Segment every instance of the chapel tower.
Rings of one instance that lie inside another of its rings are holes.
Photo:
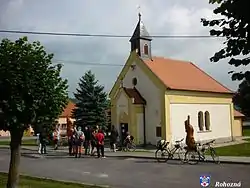
[[[144,59],[152,59],[151,48],[151,43],[152,39],[149,34],[144,24],[141,19],[141,15],[139,12],[139,19],[133,34],[130,40],[129,40],[131,44],[131,52],[134,51],[136,51],[139,56]]]

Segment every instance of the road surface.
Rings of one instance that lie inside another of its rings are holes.
[[[210,175],[213,187],[216,181],[237,182],[241,181],[241,187],[250,187],[250,180],[249,176],[250,172],[250,165],[235,165],[223,164],[219,165],[213,164],[182,165],[177,161],[173,161],[168,164],[162,163],[157,163],[153,160],[133,159],[124,159],[108,158],[104,159],[88,158],[74,159],[76,158],[45,158],[35,159],[24,157],[21,158],[21,172],[30,175],[51,178],[59,180],[77,181],[78,182],[89,183],[101,185],[108,185],[114,188],[163,188],[170,187],[181,188],[185,187],[196,188],[201,188],[199,180],[200,175]],[[9,150],[5,149],[0,149],[0,171],[8,171],[9,155]]]

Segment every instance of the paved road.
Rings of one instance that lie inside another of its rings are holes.
[[[63,158],[59,159],[47,158],[35,159],[24,157],[22,157],[21,164],[21,172],[29,175],[45,177],[55,179],[91,183],[102,185],[109,185],[114,188],[163,188],[170,187],[181,188],[185,187],[200,188],[199,180],[199,176],[203,174],[210,175],[213,186],[216,181],[236,182],[241,181],[243,187],[250,187],[250,181],[249,177],[250,169],[250,165],[221,165],[209,164],[187,165],[182,165],[175,161],[168,164],[163,164],[157,163],[152,160],[132,159],[120,159],[108,158],[104,159],[84,158],[79,159]],[[4,149],[0,149],[0,171],[8,171],[9,154],[9,150]]]

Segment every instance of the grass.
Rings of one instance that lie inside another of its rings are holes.
[[[102,188],[99,186],[94,186],[81,184],[75,183],[63,182],[52,180],[40,178],[25,176],[20,176],[20,179],[19,188]],[[6,185],[8,174],[4,173],[0,173],[0,187],[5,187]]]
[[[250,157],[250,139],[245,139],[247,142],[248,140],[248,142],[240,144],[233,145],[221,147],[215,148],[215,150],[218,156],[239,156]]]
[[[26,140],[22,140],[22,145],[25,146],[37,146],[36,141],[36,139],[24,139]],[[9,145],[10,143],[10,141],[8,140],[0,140],[0,145]]]
[[[250,136],[250,129],[243,129],[243,136]]]

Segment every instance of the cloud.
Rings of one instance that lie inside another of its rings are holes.
[[[149,0],[131,0],[121,1],[111,0],[107,1],[93,0],[76,0],[72,1],[64,0],[45,0],[41,1],[35,0],[12,0],[6,1],[2,0],[0,10],[0,29],[13,30],[54,32],[104,34],[130,35],[132,34],[138,19],[138,11],[137,6],[140,5],[140,10],[142,14],[142,18],[147,28],[151,35],[209,35],[209,30],[201,25],[200,21],[201,17],[214,18],[212,11],[214,6],[208,4],[208,1],[193,0],[189,1],[179,0],[173,0],[169,1],[159,0],[155,1]],[[55,53],[55,60],[63,60],[64,65],[62,75],[69,80],[70,87],[69,90],[71,94],[74,92],[80,77],[84,74],[85,71],[91,69],[95,74],[100,83],[105,85],[106,91],[110,90],[122,67],[118,66],[96,66],[95,63],[112,64],[120,65],[124,64],[129,54],[130,49],[129,38],[107,38],[46,36],[30,35],[29,40],[39,40],[46,48],[50,52]],[[209,59],[215,52],[221,48],[223,40],[219,39],[161,39],[157,38],[152,41],[152,49],[153,55],[162,56],[192,61],[225,85],[232,89],[237,89],[237,83],[231,81],[227,71],[233,68],[228,65],[226,61],[222,61],[219,63],[210,63]],[[4,33],[0,33],[0,39],[6,37],[13,39],[20,37],[22,35],[12,35]]]

